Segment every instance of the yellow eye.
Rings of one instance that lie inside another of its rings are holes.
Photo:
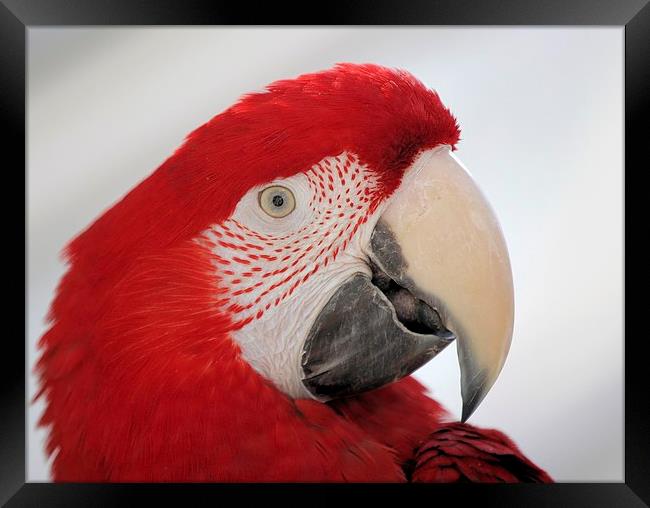
[[[270,216],[276,218],[283,218],[290,214],[295,208],[295,199],[293,194],[288,188],[280,186],[270,186],[260,192],[258,196],[260,207]]]

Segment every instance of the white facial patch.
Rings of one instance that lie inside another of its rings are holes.
[[[355,273],[371,274],[364,251],[379,215],[379,210],[371,199],[377,187],[376,176],[353,155],[345,153],[324,159],[304,173],[253,188],[240,200],[231,218],[206,230],[197,241],[211,250],[219,283],[218,304],[232,316],[231,334],[241,348],[243,358],[282,391],[295,398],[312,397],[302,384],[300,357],[303,344],[318,314],[340,285]],[[259,203],[260,192],[271,186],[282,186],[293,194],[296,208],[284,218],[272,217],[263,210]]]

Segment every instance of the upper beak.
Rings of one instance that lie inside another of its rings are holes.
[[[441,147],[421,155],[384,211],[373,233],[370,257],[390,278],[438,311],[445,326],[455,334],[461,374],[461,389],[463,402],[462,421],[467,420],[483,399],[494,383],[503,366],[510,346],[513,328],[514,302],[512,276],[507,247],[495,213],[470,175],[448,147]]]

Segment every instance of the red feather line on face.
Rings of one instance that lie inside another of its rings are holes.
[[[216,273],[221,276],[220,286],[226,289],[216,303],[225,306],[226,312],[233,315],[233,323],[229,330],[236,330],[261,317],[271,308],[279,305],[320,269],[335,261],[340,253],[345,251],[351,240],[375,209],[379,201],[373,198],[377,189],[377,178],[367,167],[361,166],[353,155],[342,154],[335,157],[327,158],[315,165],[306,173],[311,195],[309,206],[312,216],[310,222],[294,232],[280,236],[267,235],[254,231],[233,219],[215,225],[203,233],[198,242],[213,253]]]

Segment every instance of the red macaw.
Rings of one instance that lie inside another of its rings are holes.
[[[36,368],[47,405],[40,423],[50,428],[46,452],[53,454],[52,479],[77,482],[374,481],[552,481],[501,433],[454,421],[410,374],[453,341],[458,342],[464,422],[484,397],[503,366],[512,335],[513,297],[511,271],[504,239],[491,207],[453,153],[460,136],[457,121],[434,93],[408,73],[373,65],[340,64],[328,70],[270,84],[264,92],[250,94],[191,133],[171,157],[70,243],[64,252],[70,266],[59,286],[49,314],[51,325],[40,341],[42,354]]]

